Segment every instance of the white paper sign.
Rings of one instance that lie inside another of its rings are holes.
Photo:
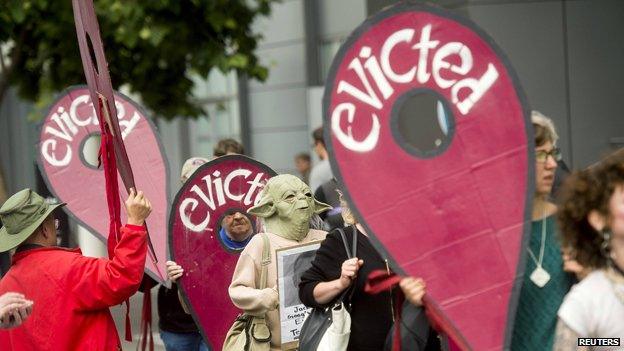
[[[301,303],[298,294],[299,290],[298,286],[301,279],[301,275],[310,268],[316,252],[320,246],[320,241],[305,244],[278,250],[276,251],[280,312],[281,334],[281,342],[283,350],[287,350],[296,349],[298,345],[299,334],[305,319],[311,310]]]

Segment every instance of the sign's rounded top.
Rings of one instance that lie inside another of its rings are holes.
[[[246,214],[247,210],[257,202],[267,180],[277,174],[270,167],[243,155],[226,155],[207,162],[194,171],[178,192],[170,210],[169,228],[170,258],[185,268],[185,275],[179,282],[182,294],[204,338],[212,348],[218,348],[222,345],[228,330],[239,311],[231,302],[227,288],[230,284],[239,255],[256,231],[262,229],[257,227],[252,228],[255,220]]]
[[[205,235],[212,238],[219,238],[218,242],[225,251],[232,253],[239,253],[241,249],[232,247],[220,233],[225,216],[234,216],[237,212],[248,218],[251,223],[254,233],[258,229],[255,218],[247,214],[247,210],[258,201],[260,192],[267,180],[277,174],[271,168],[255,160],[243,155],[226,155],[207,162],[198,167],[186,181],[176,195],[171,211],[170,220],[172,247],[180,237],[192,236],[201,237]]]
[[[450,319],[457,338],[476,350],[503,348],[506,331],[503,323],[513,317],[514,288],[523,269],[521,257],[523,238],[528,229],[534,172],[534,156],[530,147],[532,129],[528,105],[516,74],[502,51],[487,34],[471,21],[439,8],[404,1],[371,16],[352,33],[335,56],[326,82],[323,100],[324,133],[333,173],[337,179],[353,212],[371,236],[371,241],[398,273],[424,278],[427,283],[427,295],[440,306],[444,315]],[[469,317],[479,313],[483,327],[476,333]]]

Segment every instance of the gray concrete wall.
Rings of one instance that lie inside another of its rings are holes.
[[[32,105],[17,98],[15,93],[11,88],[6,94],[2,103],[0,103],[0,168],[3,172],[6,185],[7,197],[24,188],[29,187],[35,189],[36,185],[35,168],[36,170],[36,148],[37,128],[35,124],[26,119],[32,108]]]
[[[257,53],[262,63],[270,68],[269,78],[263,84],[252,80],[249,85],[249,103],[251,138],[254,157],[270,166],[278,172],[294,172],[293,158],[297,153],[308,150],[310,145],[306,115],[306,70],[304,16],[303,0],[286,0],[273,6],[271,17],[258,20],[254,26],[256,31],[263,33],[265,39],[260,43]]]
[[[294,173],[294,156],[300,152],[311,152],[311,132],[320,125],[321,116],[309,116],[320,112],[320,104],[319,95],[311,91],[319,88],[307,87],[306,64],[320,64],[318,53],[306,57],[306,37],[304,15],[306,17],[304,0],[286,0],[273,6],[271,18],[259,20],[255,25],[255,29],[263,34],[264,38],[257,52],[263,63],[270,67],[270,77],[265,83],[251,82],[249,86],[249,96],[252,146],[253,156],[271,166],[279,173],[283,172]],[[344,38],[366,17],[365,0],[318,0],[318,39],[319,43]]]

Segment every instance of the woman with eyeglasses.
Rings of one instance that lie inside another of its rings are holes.
[[[557,161],[561,159],[561,155],[555,144],[558,138],[552,121],[537,111],[532,111],[532,121],[535,132],[535,187],[532,211],[532,221],[530,237],[527,249],[527,256],[522,287],[517,308],[511,347],[513,351],[528,351],[551,350],[553,343],[557,318],[557,311],[573,282],[573,277],[563,270],[563,260],[560,246],[558,242],[555,216],[558,208],[551,200],[551,193],[557,167]]]

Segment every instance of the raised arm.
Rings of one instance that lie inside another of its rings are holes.
[[[68,273],[67,279],[72,289],[72,293],[78,303],[79,308],[86,310],[99,309],[119,304],[136,292],[142,280],[147,250],[147,234],[144,226],[144,222],[151,212],[151,202],[139,191],[136,195],[133,189],[125,203],[128,216],[128,224],[121,228],[121,237],[114,251],[114,259],[94,258],[77,255],[71,263],[71,269]]]
[[[331,231],[326,238],[317,252],[310,268],[302,275],[299,287],[299,295],[300,299],[306,306],[313,307],[323,307],[332,301],[351,284],[363,262],[357,259],[347,259],[346,253],[341,239],[336,231]]]

